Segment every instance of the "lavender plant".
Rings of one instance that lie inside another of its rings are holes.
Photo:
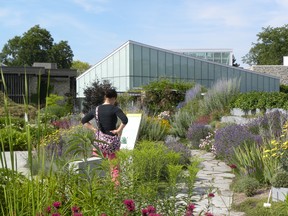
[[[191,142],[192,148],[200,149],[199,148],[200,140],[206,138],[204,137],[208,136],[209,132],[211,132],[211,128],[208,126],[204,124],[200,123],[193,123],[188,129],[187,135],[187,139]]]
[[[213,146],[216,156],[226,159],[226,160],[230,158],[234,153],[233,148],[235,148],[241,145],[245,142],[257,142],[255,143],[260,144],[262,143],[262,139],[259,135],[255,135],[248,131],[246,127],[241,125],[233,124],[228,126],[221,128],[216,131],[215,138],[214,146]]]
[[[205,95],[203,100],[200,103],[200,109],[203,114],[209,114],[216,110],[219,112],[225,112],[225,111],[229,104],[238,93],[239,95],[240,84],[239,79],[235,78],[234,79],[224,80],[220,80],[215,83],[208,91]]]

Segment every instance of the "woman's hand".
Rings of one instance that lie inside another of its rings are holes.
[[[115,130],[109,131],[112,133],[120,137],[121,137],[122,134],[122,130],[117,129]]]

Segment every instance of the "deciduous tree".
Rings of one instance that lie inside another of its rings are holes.
[[[283,56],[288,56],[288,24],[285,25],[281,27],[274,28],[269,26],[266,28],[262,28],[263,31],[257,34],[258,40],[257,38],[257,43],[252,43],[252,47],[249,52],[249,53],[242,57],[243,62],[250,65],[254,64],[259,65],[283,65]]]

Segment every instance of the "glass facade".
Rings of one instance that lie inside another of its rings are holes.
[[[178,80],[195,82],[203,85],[209,88],[219,79],[228,79],[236,77],[240,79],[240,87],[242,92],[253,91],[279,91],[280,79],[270,75],[258,73],[253,71],[227,65],[206,61],[200,59],[175,52],[142,44],[132,41],[128,41],[123,45],[83,74],[77,77],[77,97],[84,98],[84,89],[91,85],[96,79],[100,80],[109,80],[112,84],[120,92],[124,92],[128,90],[138,89],[152,81],[162,78],[167,78],[173,81]],[[216,52],[217,53],[206,55],[218,61],[222,60],[222,53]]]
[[[189,56],[206,60],[222,64],[228,65],[232,65],[233,51],[230,49],[209,50],[204,49],[202,50],[197,49],[197,50],[190,49],[187,49],[183,50],[171,50],[188,56]]]

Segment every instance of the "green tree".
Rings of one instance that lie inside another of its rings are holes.
[[[88,113],[91,109],[95,109],[96,107],[97,106],[103,103],[104,99],[104,93],[105,89],[113,88],[112,87],[112,85],[109,80],[103,80],[102,84],[99,80],[96,80],[96,81],[92,83],[91,87],[84,89],[84,93],[85,97],[83,103],[83,107],[82,112],[84,113]]]
[[[77,74],[79,75],[83,73],[84,71],[88,70],[91,66],[90,67],[89,63],[80,61],[81,60],[74,60],[72,63],[71,69],[75,69],[77,70]]]
[[[4,46],[0,55],[0,62],[1,62],[9,66],[24,66],[22,65],[32,66],[34,62],[50,62],[57,63],[58,68],[70,68],[72,63],[73,53],[67,41],[60,41],[57,45],[57,43],[53,44],[54,39],[52,37],[49,31],[40,27],[39,25],[35,25],[35,26],[31,28],[21,36],[16,36],[8,41]]]
[[[288,24],[285,25],[281,27],[274,28],[269,26],[266,28],[262,28],[263,31],[257,34],[258,40],[257,38],[257,43],[252,43],[252,47],[249,52],[249,53],[242,57],[243,62],[250,65],[254,64],[263,65],[283,65],[283,56],[288,56]]]

